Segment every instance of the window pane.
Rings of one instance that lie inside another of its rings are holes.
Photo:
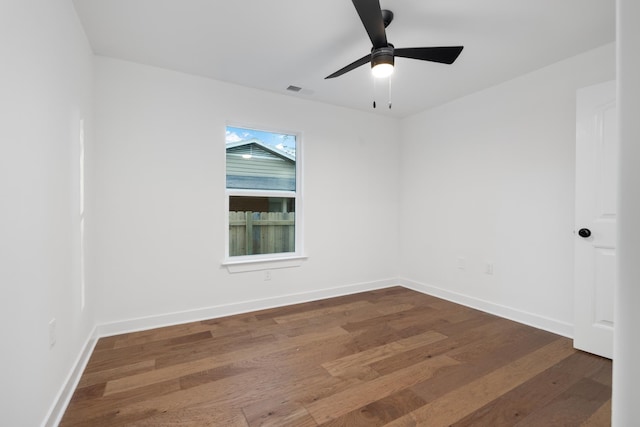
[[[229,200],[229,256],[235,256],[295,252],[295,198],[231,196]]]
[[[281,190],[288,191],[296,191],[296,136],[227,126],[226,131],[226,183],[227,189]]]

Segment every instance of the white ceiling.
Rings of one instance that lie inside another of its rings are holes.
[[[382,8],[393,10],[396,18],[387,29],[387,39],[397,47],[464,45],[464,51],[452,66],[397,57],[391,89],[392,109],[387,108],[387,85],[379,82],[375,91],[370,67],[366,65],[335,79],[325,80],[326,76],[368,53],[372,46],[351,0],[227,0],[73,0],[95,54],[142,63],[288,95],[398,117],[403,117],[485,88],[613,41],[615,37],[615,0],[380,0]],[[285,90],[290,85],[302,87],[303,91],[295,93]],[[375,92],[379,108],[371,109]]]

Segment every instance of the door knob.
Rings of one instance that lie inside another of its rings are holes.
[[[578,232],[579,236],[585,238],[587,238],[591,236],[591,232],[589,229],[585,228],[581,228]]]

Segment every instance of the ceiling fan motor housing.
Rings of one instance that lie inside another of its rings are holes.
[[[394,65],[394,47],[390,43],[387,47],[383,47],[375,49],[372,49],[371,58],[371,66],[373,69],[376,65],[383,64],[387,64]]]
[[[462,50],[463,46],[416,47],[395,49],[393,45],[388,43],[385,29],[393,19],[393,12],[380,8],[379,0],[352,0],[358,14],[373,46],[370,53],[360,58],[326,77],[325,79],[335,78],[366,64],[370,62],[373,76],[382,78],[387,77],[393,73],[395,56],[425,61],[436,62],[446,64],[451,64],[455,61]]]

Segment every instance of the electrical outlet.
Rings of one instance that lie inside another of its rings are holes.
[[[485,274],[489,275],[493,275],[494,268],[493,263],[489,262],[486,262],[485,267]]]
[[[270,281],[271,279],[271,271],[269,270],[265,270],[264,273],[264,280],[266,281]]]
[[[49,347],[52,348],[55,346],[56,342],[56,319],[52,318],[49,323],[48,325],[49,335]]]
[[[466,268],[466,259],[463,257],[458,257],[457,260],[457,268],[462,271],[464,271]]]

